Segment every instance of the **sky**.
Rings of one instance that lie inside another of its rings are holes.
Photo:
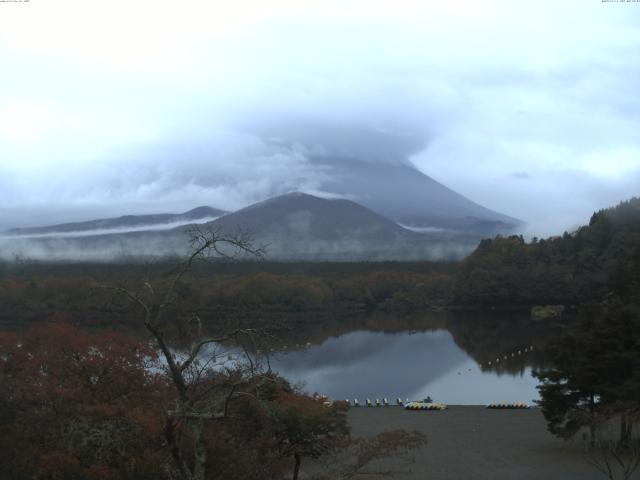
[[[293,189],[330,196],[320,188],[325,171],[309,159],[316,153],[345,154],[368,161],[407,162],[448,187],[489,208],[526,221],[532,234],[551,235],[587,222],[591,213],[640,193],[640,2],[607,2],[600,0],[514,2],[510,1],[306,1],[109,1],[31,0],[27,2],[0,2],[0,229],[135,213],[180,212],[202,204],[229,210]]]

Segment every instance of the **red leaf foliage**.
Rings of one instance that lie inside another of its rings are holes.
[[[36,325],[24,333],[0,333],[0,447],[0,458],[6,478],[60,478],[87,479],[162,478],[157,466],[164,462],[165,455],[160,441],[167,393],[166,382],[148,368],[156,353],[148,346],[114,333],[89,333],[62,321]]]

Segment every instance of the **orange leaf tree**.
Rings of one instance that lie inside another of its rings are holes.
[[[51,478],[96,479],[161,478],[164,473],[160,468],[166,457],[160,441],[163,415],[161,407],[165,402],[167,383],[148,366],[155,358],[155,352],[143,344],[114,333],[92,334],[65,323],[44,323],[21,333],[3,333],[0,337],[0,462],[4,478]]]

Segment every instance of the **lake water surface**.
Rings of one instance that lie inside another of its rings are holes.
[[[433,400],[450,404],[487,404],[493,402],[531,402],[539,397],[536,388],[537,380],[531,376],[531,352],[528,345],[512,346],[510,350],[479,352],[485,363],[475,360],[458,345],[447,329],[390,333],[361,330],[329,338],[319,344],[303,349],[275,354],[271,362],[273,368],[294,383],[301,383],[306,391],[324,394],[333,399],[358,399],[362,405],[366,399],[388,398],[390,402],[398,398],[416,400],[430,396]],[[496,364],[496,357],[502,362]]]

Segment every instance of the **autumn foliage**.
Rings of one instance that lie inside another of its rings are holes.
[[[52,321],[35,326],[23,332],[0,333],[0,479],[97,480],[132,480],[184,478],[175,461],[168,435],[174,435],[173,444],[188,459],[194,445],[188,418],[169,420],[176,403],[176,395],[166,371],[152,345],[112,332],[88,332],[65,322],[66,315],[55,315]],[[292,388],[286,380],[269,371],[246,377],[238,371],[226,369],[200,379],[198,388],[212,397],[226,395],[232,399],[222,417],[205,420],[204,438],[207,454],[206,479],[279,479],[296,477],[302,462],[351,451],[353,457],[336,478],[348,478],[376,459],[400,450],[407,451],[425,443],[405,432],[385,434],[370,440],[351,439],[347,425],[346,406],[340,403],[328,404],[324,399],[309,396]],[[316,468],[317,478],[323,471]]]
[[[23,334],[2,333],[0,337],[0,443],[0,460],[3,478],[96,479],[158,478],[158,465],[165,463],[165,454],[160,445],[163,411],[166,395],[166,386],[160,376],[146,367],[156,356],[152,349],[114,333],[91,334],[64,323],[49,323],[35,326]]]

